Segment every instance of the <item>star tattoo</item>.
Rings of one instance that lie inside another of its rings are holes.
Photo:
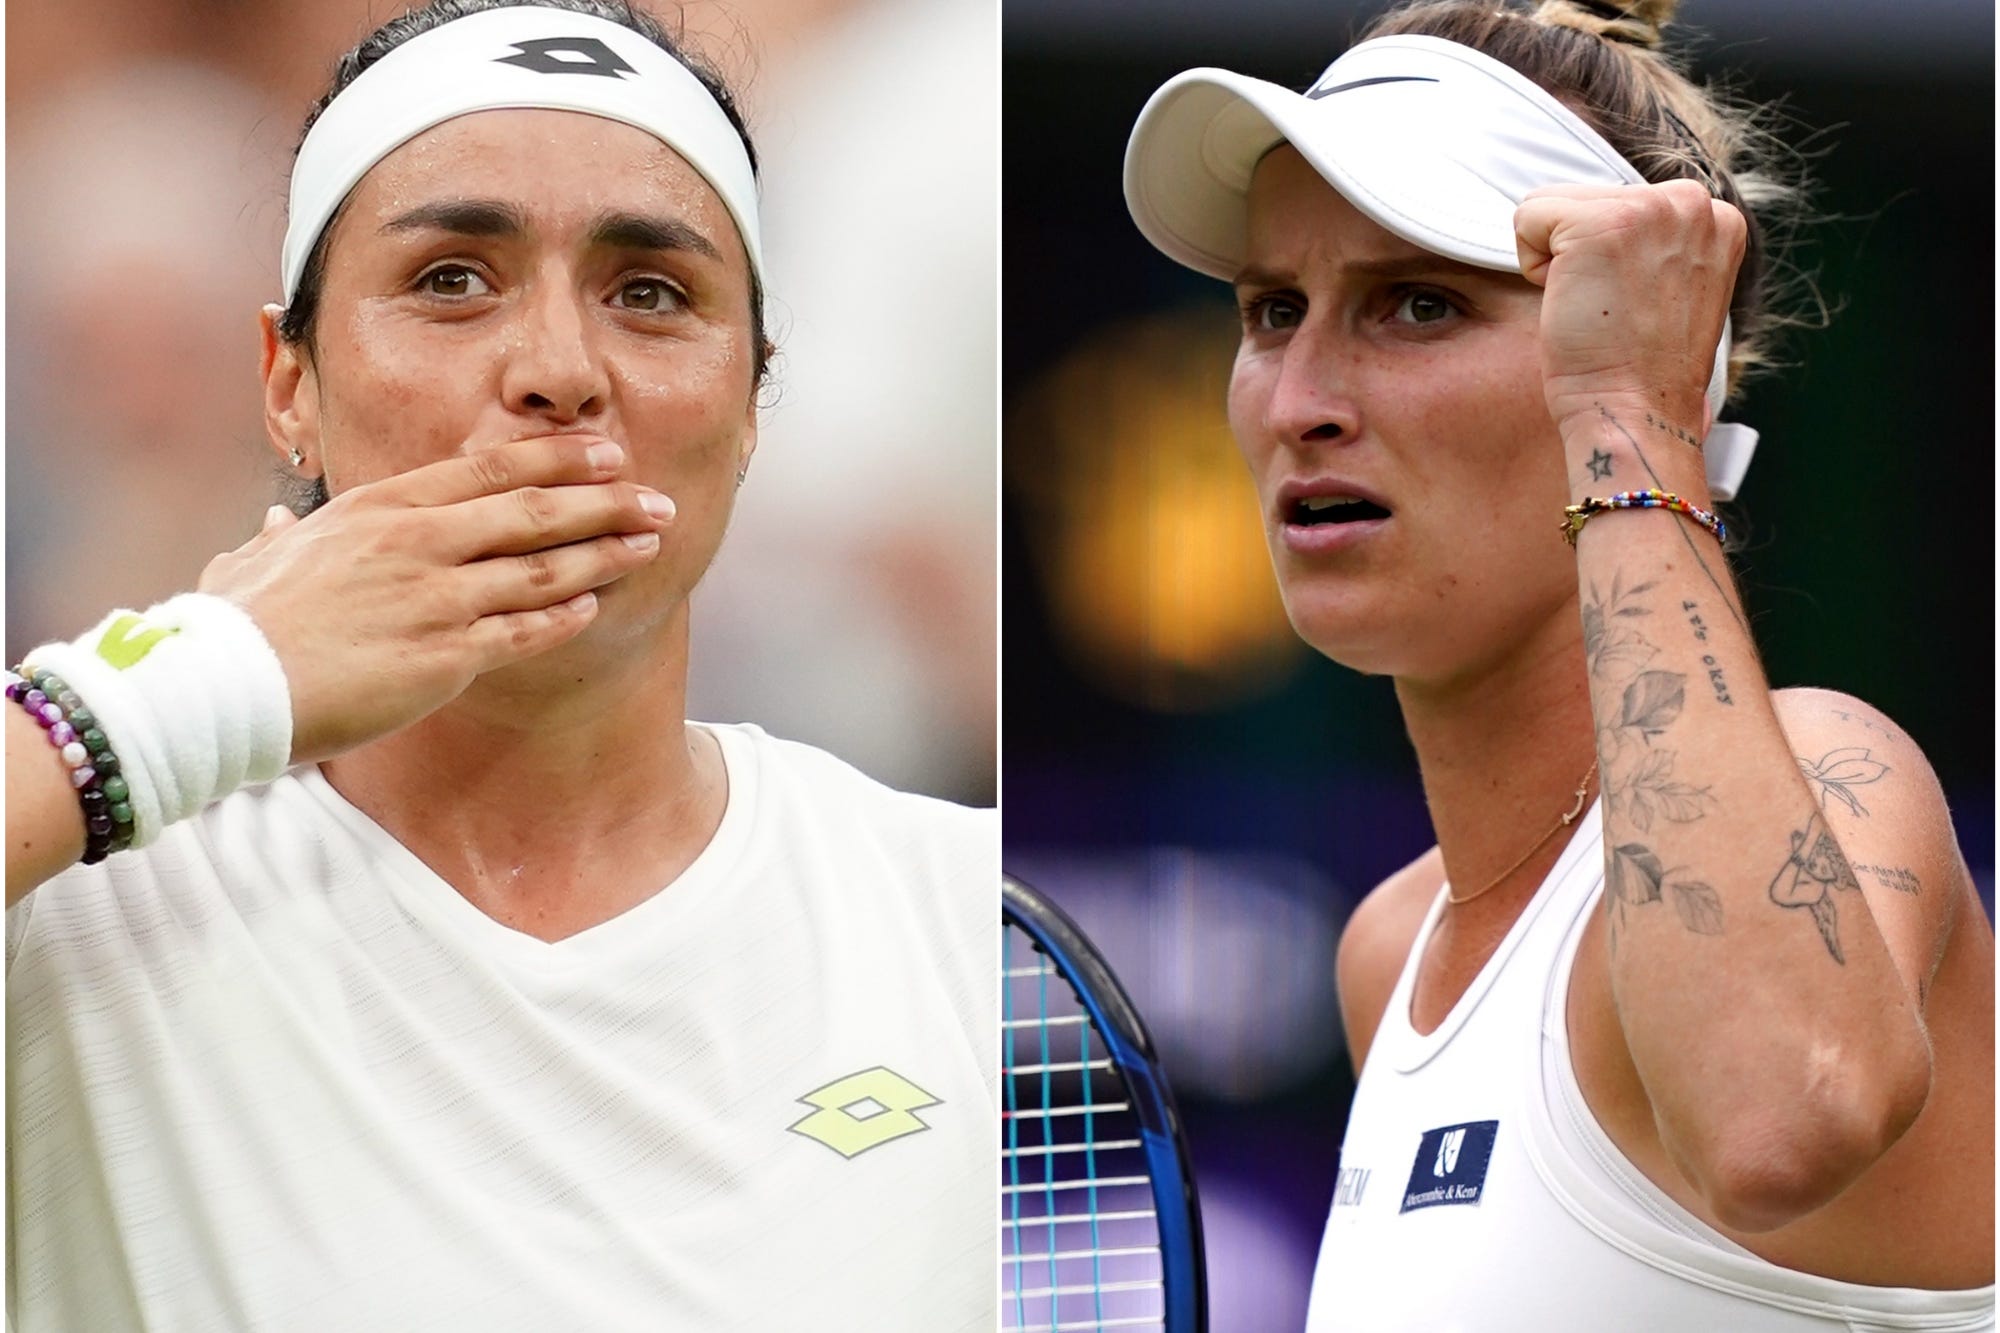
[[[1587,464],[1593,479],[1600,480],[1608,479],[1611,473],[1612,456],[1600,450],[1594,450],[1592,455]]]

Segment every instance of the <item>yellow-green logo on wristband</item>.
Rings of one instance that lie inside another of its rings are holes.
[[[180,632],[179,628],[150,626],[138,615],[129,613],[117,617],[107,628],[97,645],[96,654],[117,670],[124,670],[138,664],[162,639]]]

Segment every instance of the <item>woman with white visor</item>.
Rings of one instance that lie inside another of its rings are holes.
[[[985,1329],[992,1323],[997,828],[989,814],[887,790],[823,751],[685,717],[692,591],[716,554],[751,457],[767,354],[754,158],[731,92],[648,14],[619,0],[438,0],[386,23],[343,58],[294,163],[281,304],[264,309],[262,363],[267,433],[309,496],[205,572],[200,590],[28,653],[8,691],[8,1310],[14,1331],[570,1330]]]
[[[1777,191],[1749,158],[1745,125],[1656,51],[1673,0],[1617,5],[1550,0],[1534,10],[1446,0],[1392,10],[1302,94],[1220,70],[1191,70],[1164,85],[1141,114],[1125,159],[1126,199],[1145,236],[1176,261],[1234,284],[1243,320],[1228,415],[1259,495],[1280,591],[1298,634],[1343,665],[1394,678],[1439,845],[1375,890],[1353,914],[1337,959],[1344,1020],[1360,1075],[1310,1305],[1311,1331],[1981,1329],[1993,1328],[1993,941],[1929,765],[1909,736],[1868,704],[1826,691],[1768,687],[1724,555],[1726,524],[1711,511],[1741,483],[1755,435],[1716,421],[1771,325],[1764,208]]]

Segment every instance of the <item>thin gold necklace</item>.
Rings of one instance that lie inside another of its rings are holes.
[[[1558,832],[1572,823],[1582,812],[1588,788],[1598,762],[1594,759],[1575,792],[1575,802],[1571,810],[1561,816],[1560,821],[1539,838],[1522,857],[1482,888],[1471,894],[1460,897],[1448,893],[1448,902],[1454,905],[1461,905],[1476,899],[1496,887],[1531,858]]]

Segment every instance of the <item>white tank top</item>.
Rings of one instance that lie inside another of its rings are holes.
[[[1345,1133],[1336,1190],[1315,1274],[1306,1333],[1605,1333],[1707,1333],[1795,1333],[1994,1330],[1994,1287],[1952,1292],[1864,1286],[1788,1270],[1756,1257],[1692,1215],[1647,1180],[1604,1134],[1582,1099],[1570,1060],[1565,1012],[1571,962],[1602,886],[1601,817],[1593,805],[1533,900],[1443,1022],[1431,1034],[1416,1033],[1409,1018],[1414,976],[1449,889],[1440,892],[1417,936],[1368,1054]]]

